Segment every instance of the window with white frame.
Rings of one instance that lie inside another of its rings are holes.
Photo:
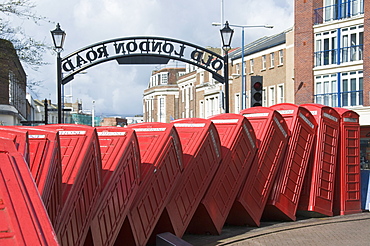
[[[320,33],[315,34],[315,66],[319,66],[335,64],[337,63],[337,31],[335,30],[331,30],[333,31],[328,31]]]
[[[266,89],[264,86],[262,93],[263,91],[262,95],[263,99],[262,106],[266,107],[267,105],[268,107],[267,102],[267,96]]]
[[[279,84],[277,87],[277,103],[284,103],[285,99],[284,101],[284,84]]]
[[[236,70],[236,74],[240,74],[240,67],[239,62],[238,64],[236,64],[235,70],[236,68],[235,72]]]
[[[166,112],[165,101],[165,97],[159,97],[158,100],[158,122],[166,122]]]
[[[341,50],[341,62],[350,62],[354,61],[363,60],[363,30],[364,25],[360,25],[356,26],[353,26],[349,28],[342,28],[341,31],[341,45],[342,43]]]
[[[337,83],[337,74],[328,74],[326,75],[316,76],[315,79],[315,103],[321,104],[329,106],[334,107],[338,106],[338,95],[337,90],[338,92]]]
[[[219,114],[220,110],[219,105],[219,101],[218,96],[214,95],[212,96],[207,96],[205,99],[205,111],[206,113],[205,118],[207,118],[214,115]]]
[[[165,73],[161,73],[161,84],[168,84],[168,74],[166,71]]]
[[[237,113],[239,113],[241,109],[241,98],[239,93],[236,93],[235,96],[235,108],[234,112]]]
[[[274,57],[274,53],[270,53],[270,68],[273,68],[275,65]]]
[[[263,55],[262,58],[262,70],[265,70],[266,68],[266,55]]]
[[[250,73],[254,73],[254,59],[251,59],[250,62]]]
[[[343,107],[350,106],[354,106],[363,105],[363,71],[354,71],[350,72],[346,72],[341,74],[341,99],[342,105]]]
[[[269,106],[271,106],[276,104],[275,97],[275,86],[270,86],[269,89],[268,100],[269,98]]]
[[[283,65],[284,61],[284,51],[283,50],[279,50],[279,65]]]
[[[205,118],[205,115],[204,112],[205,114],[204,109],[204,102],[205,101],[201,100],[199,102],[199,117],[201,118]]]

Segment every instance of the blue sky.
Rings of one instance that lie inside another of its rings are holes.
[[[65,0],[61,1],[37,0],[35,11],[40,15],[47,17],[52,23],[43,22],[38,25],[26,22],[22,24],[27,34],[51,44],[50,30],[54,29],[57,21],[67,34],[62,57],[83,47],[99,42],[115,38],[146,35],[167,37],[182,40],[202,46],[220,47],[220,39],[219,28],[211,26],[211,22],[221,22],[221,0],[189,0],[185,1],[167,0]],[[152,71],[160,66],[119,66],[116,62],[112,61],[88,69],[85,74],[77,75],[74,80],[65,86],[65,94],[73,96],[73,101],[82,100],[83,108],[87,110],[92,108],[92,101],[95,101],[96,115],[133,115],[142,113],[142,94],[148,83]],[[291,27],[293,23],[293,0],[223,0],[224,10],[224,21],[228,20],[230,24],[248,25],[273,24],[275,29],[255,28],[245,29],[245,37],[246,43],[267,35],[273,35]],[[52,52],[48,52],[44,57],[45,61],[51,64],[42,67],[36,72],[26,68],[29,79],[43,81],[43,86],[35,90],[39,99],[49,98],[56,103],[56,55]],[[241,47],[241,29],[235,29],[232,47]]]

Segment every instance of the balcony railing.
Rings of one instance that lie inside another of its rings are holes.
[[[343,19],[345,18],[349,18],[364,13],[364,1],[362,0],[349,0],[349,1],[319,8],[314,10],[314,23],[315,25],[330,21]]]
[[[363,60],[363,45],[353,45],[355,46],[346,47],[338,49],[326,50],[322,51],[318,51],[314,53],[315,59],[315,67],[320,66],[335,64],[337,64],[338,58],[338,52],[340,52],[340,59],[339,59],[341,63]]]
[[[363,105],[363,90],[359,90],[355,91],[350,91],[338,93],[336,92],[333,93],[319,94],[314,95],[315,99],[315,103],[326,105],[332,107],[336,107],[341,106],[339,107],[354,106],[358,106]],[[340,106],[338,100],[338,96],[340,96],[341,101]]]

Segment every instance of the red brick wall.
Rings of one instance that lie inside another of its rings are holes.
[[[321,7],[323,2],[322,0],[295,0],[295,33],[294,50],[295,70],[294,74],[295,86],[295,104],[311,103],[314,102],[314,80],[313,76],[314,56],[314,37],[313,33],[314,9]]]
[[[363,95],[364,99],[364,106],[370,106],[370,100],[369,96],[370,88],[370,28],[370,16],[370,2],[368,1],[364,1],[364,12],[365,10],[364,19],[364,47],[363,68],[364,74],[363,81],[364,91]]]

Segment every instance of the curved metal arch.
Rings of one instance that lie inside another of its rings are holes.
[[[62,78],[62,84],[66,84],[73,79],[75,75],[89,68],[104,62],[115,60],[120,64],[165,64],[170,60],[177,60],[191,64],[201,68],[211,73],[215,79],[224,84],[224,77],[218,72],[224,67],[224,58],[218,54],[205,48],[188,42],[174,39],[161,37],[136,36],[134,37],[128,37],[109,40],[93,44],[78,50],[62,58],[62,74],[66,74]]]

